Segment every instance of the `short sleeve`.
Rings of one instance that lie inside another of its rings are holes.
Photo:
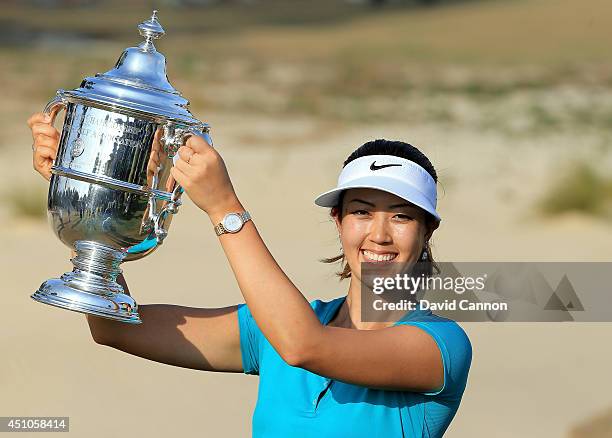
[[[260,346],[263,336],[252,315],[246,304],[239,304],[237,312],[240,337],[240,345],[243,369],[244,373],[257,375],[259,374],[260,354]]]
[[[434,395],[447,396],[453,398],[461,397],[465,389],[468,374],[472,358],[472,347],[468,337],[461,327],[454,321],[433,315],[424,318],[420,321],[408,321],[397,323],[404,325],[413,325],[427,332],[435,341],[441,353],[444,371],[444,382],[442,388],[433,392],[424,392],[425,395],[436,396]]]

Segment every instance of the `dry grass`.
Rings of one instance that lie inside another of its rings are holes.
[[[557,215],[569,212],[575,212],[598,216],[612,217],[612,178],[597,171],[592,163],[581,161],[572,164],[558,173],[560,177],[554,182],[541,200],[540,207],[543,213],[549,215]]]

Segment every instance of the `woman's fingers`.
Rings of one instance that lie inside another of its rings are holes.
[[[42,113],[35,113],[26,121],[32,132],[33,143],[32,147],[33,151],[33,168],[49,181],[51,175],[51,168],[53,163],[56,158],[60,135],[57,129],[51,125],[52,116]]]
[[[51,120],[51,116],[43,113],[35,113],[27,120],[27,124],[31,129],[35,123],[45,123],[49,124]]]
[[[34,154],[34,158],[36,161],[43,160],[55,160],[57,151],[53,148],[41,145],[36,147],[36,150]]]
[[[200,135],[191,135],[186,142],[186,146],[192,149],[196,154],[202,154],[212,150],[214,150],[210,144]]]
[[[39,148],[37,147],[42,146],[56,150],[57,150],[58,142],[57,138],[53,138],[43,134],[40,134],[35,137],[34,144],[34,148]]]
[[[195,169],[185,160],[181,159],[177,160],[175,164],[174,163],[174,168],[178,168],[181,172],[183,174],[188,176],[193,174]]]
[[[56,157],[56,150],[52,148],[40,145],[42,146],[37,146],[35,151],[33,155],[33,165],[34,169],[47,179],[50,179],[51,175],[50,169]]]
[[[58,138],[53,138],[43,134],[37,134],[33,146],[33,168],[49,181],[51,175],[51,167],[57,155]]]
[[[176,166],[173,166],[171,170],[171,175],[176,181],[180,185],[185,188],[188,187],[189,183],[189,177],[184,173]]]
[[[31,127],[33,139],[35,139],[37,135],[43,134],[49,137],[55,138],[59,138],[59,131],[50,124],[42,123],[36,123]]]
[[[192,158],[195,153],[194,150],[189,147],[183,146],[181,146],[178,151],[178,154],[181,160],[185,161],[186,163],[190,163],[191,158]]]

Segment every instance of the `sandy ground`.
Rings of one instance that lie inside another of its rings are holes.
[[[433,126],[377,125],[326,130],[310,119],[279,119],[210,113],[216,145],[225,159],[238,192],[271,250],[286,272],[310,299],[342,296],[347,288],[333,277],[334,268],[316,261],[322,257],[335,255],[339,246],[326,211],[313,205],[314,196],[334,185],[341,163],[354,147],[376,137],[402,138],[422,147],[437,167],[444,190],[438,204],[444,222],[434,236],[436,257],[442,261],[523,260],[608,260],[612,254],[612,237],[608,223],[575,215],[547,221],[532,216],[532,205],[557,162],[572,154],[578,141],[587,145],[590,138],[549,135],[525,140]],[[150,437],[248,436],[257,392],[257,377],[200,372],[161,365],[94,344],[89,334],[84,316],[38,304],[28,298],[41,282],[69,270],[68,251],[55,237],[46,223],[14,218],[4,207],[0,237],[2,243],[3,309],[0,320],[0,416],[70,416],[72,437],[120,437],[127,433]],[[473,363],[463,403],[446,436],[457,438],[481,436],[508,437],[564,437],[572,425],[611,406],[609,378],[611,324],[506,324],[462,323],[474,346]],[[243,301],[207,218],[188,201],[175,219],[163,248],[146,259],[123,266],[133,295],[141,304],[162,302],[210,308]],[[15,190],[15,184],[44,185],[30,170],[29,135],[24,126],[12,125],[10,138],[0,151],[0,172],[4,189]],[[24,117],[36,108],[25,107],[16,112]]]

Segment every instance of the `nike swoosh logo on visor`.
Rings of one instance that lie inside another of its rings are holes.
[[[371,164],[370,169],[370,170],[374,171],[389,167],[398,166],[402,167],[402,164],[392,164],[380,165],[376,166],[375,161]]]

